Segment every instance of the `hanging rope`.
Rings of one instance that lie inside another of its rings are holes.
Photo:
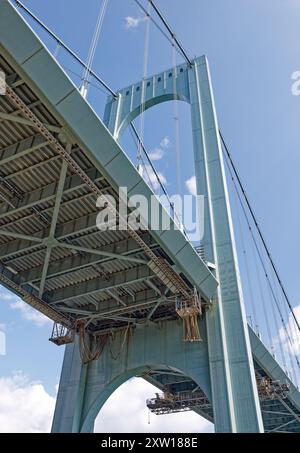
[[[194,293],[192,297],[188,299],[176,301],[175,307],[178,315],[183,321],[183,341],[191,342],[198,341],[202,341],[200,333],[198,324],[198,320],[202,313],[202,309],[200,301],[195,287],[194,289]]]
[[[86,98],[88,92],[89,82],[92,67],[95,55],[96,50],[99,40],[106,11],[108,3],[108,0],[104,0],[100,9],[94,33],[90,47],[86,66],[83,72],[82,82],[80,90],[83,97]]]
[[[121,346],[117,354],[113,354],[112,349],[112,342],[113,340],[111,334],[109,337],[108,346],[109,344],[109,349],[111,357],[113,360],[117,360],[120,357],[126,343],[129,339],[129,336],[131,324],[129,322],[125,330],[124,328],[124,333],[123,340],[121,344]]]
[[[76,325],[76,329],[79,335],[79,349],[82,362],[85,364],[98,359],[102,353],[106,343],[107,343],[108,335],[104,335],[93,337],[86,332],[86,323],[78,321]]]

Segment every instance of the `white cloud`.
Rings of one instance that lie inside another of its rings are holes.
[[[156,148],[149,153],[149,158],[153,161],[161,160],[163,158],[165,151],[170,145],[171,143],[168,135],[161,140],[159,147]]]
[[[51,323],[50,319],[45,316],[36,310],[32,308],[27,304],[23,301],[21,299],[17,298],[17,300],[16,300],[10,304],[10,308],[14,310],[18,310],[20,312],[23,319],[34,322],[38,327],[41,327],[48,323]]]
[[[153,189],[156,190],[160,188],[160,184],[155,174],[150,165],[145,165],[144,171],[144,175],[143,175],[146,181],[147,182],[148,182]],[[167,183],[166,177],[160,172],[158,171],[156,172],[160,180],[160,182],[164,185],[168,184]]]
[[[279,337],[276,342],[281,341],[284,347],[287,352],[292,352],[296,356],[300,354],[300,336],[294,321],[292,314],[290,313],[287,325],[285,330],[282,326],[279,331]],[[300,324],[300,305],[298,305],[293,310],[296,317]],[[289,340],[288,335],[290,336],[291,344]]]
[[[12,301],[13,301],[17,299],[17,296],[12,293],[11,293],[6,290],[1,290],[0,293],[0,300],[9,301],[7,302]]]
[[[103,407],[95,422],[95,432],[109,433],[118,432],[155,432],[166,433],[213,432],[213,425],[209,422],[193,412],[189,412],[157,416],[151,413],[150,418],[150,424],[148,424],[148,410],[146,406],[146,399],[154,397],[156,392],[158,392],[157,388],[148,383],[141,378],[134,378],[125,383],[116,390]]]
[[[147,18],[146,16],[142,17],[138,17],[128,16],[126,17],[125,18],[125,27],[127,30],[130,29],[137,28],[140,24],[141,23],[148,19]]]
[[[167,136],[163,138],[160,144],[161,147],[163,148],[167,148],[169,147],[171,142],[170,141],[169,137]]]
[[[37,433],[50,432],[55,403],[55,398],[49,395],[42,384],[37,382],[30,382],[28,378],[21,373],[17,373],[12,377],[4,377],[0,378],[0,432],[18,433],[22,432],[27,433]]]
[[[155,148],[154,150],[149,153],[149,158],[153,161],[161,160],[164,155],[164,150],[160,148]]]
[[[197,194],[196,184],[196,180],[195,176],[192,176],[192,177],[185,181],[186,188],[188,189],[189,193],[196,196]]]

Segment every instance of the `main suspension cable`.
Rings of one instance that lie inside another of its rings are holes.
[[[171,37],[175,42],[178,47],[186,60],[191,67],[193,64],[187,53],[184,49],[182,45],[181,45],[172,29],[163,15],[153,0],[148,0],[151,4],[153,8],[164,25],[169,33]]]
[[[146,9],[141,3],[139,0],[134,0],[134,1],[143,12],[145,15],[145,17],[149,17],[149,18],[155,26],[166,39],[171,45],[173,45],[173,41],[169,36],[157,22],[150,13],[148,16],[148,13]],[[180,54],[184,59],[185,57],[184,55],[178,46],[176,44],[176,49],[179,55]]]

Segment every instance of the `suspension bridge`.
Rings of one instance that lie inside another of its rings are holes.
[[[161,414],[192,410],[214,423],[216,432],[300,432],[299,362],[298,357],[299,325],[287,294],[218,124],[207,57],[190,58],[154,1],[135,2],[147,17],[146,40],[149,46],[149,31],[151,22],[171,44],[174,57],[173,67],[151,76],[147,73],[147,46],[145,51],[144,72],[140,81],[115,92],[91,69],[108,1],[101,8],[86,64],[65,43],[19,1],[0,0],[0,69],[5,76],[6,93],[0,99],[0,283],[53,321],[52,343],[66,346],[52,432],[91,432],[100,409],[115,389],[131,377],[140,376],[162,391],[146,402],[150,411]],[[118,203],[118,189],[125,186],[129,197],[143,195],[150,202],[153,192],[146,170],[149,165],[161,186],[161,181],[144,144],[144,112],[150,108],[167,101],[175,102],[174,116],[177,120],[176,103],[182,100],[190,105],[197,193],[204,196],[204,236],[197,245],[190,241],[171,202],[168,211],[157,201],[159,228],[136,229],[125,219]],[[61,50],[71,55],[83,69],[82,82],[78,88],[21,15],[27,15],[49,34]],[[247,319],[241,286],[228,192],[228,186],[234,190],[236,205],[233,210],[241,213],[237,230],[241,237],[249,293],[252,298],[251,319]],[[87,101],[91,80],[109,92],[103,121],[97,116]],[[97,197],[104,197],[104,207],[118,219],[118,224],[126,223],[127,229],[99,229]],[[265,326],[258,318],[252,286],[255,274],[247,260],[247,244],[252,243]],[[120,145],[121,134],[130,127],[137,147],[137,168],[128,158]],[[137,117],[141,118],[140,132],[133,123]],[[162,227],[165,220],[171,225],[169,231]],[[176,53],[184,61],[177,64]],[[276,345],[272,332],[277,331]]]

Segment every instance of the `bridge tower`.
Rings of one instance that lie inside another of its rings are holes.
[[[94,421],[103,404],[118,386],[133,376],[141,376],[150,382],[160,385],[156,377],[165,370],[174,375],[179,373],[192,379],[212,403],[215,432],[263,432],[263,427],[240,280],[234,236],[215,107],[207,58],[203,56],[194,60],[192,65],[183,64],[132,85],[120,91],[117,98],[110,97],[107,103],[104,121],[117,142],[126,128],[143,110],[163,102],[177,100],[188,102],[191,108],[194,157],[197,193],[205,196],[204,219],[205,225],[202,243],[206,261],[212,264],[213,271],[219,283],[217,292],[200,325],[203,342],[188,343],[182,341],[182,326],[176,321],[166,321],[157,326],[153,322],[140,326],[125,340],[123,332],[116,333],[112,349],[118,351],[117,358],[106,344],[99,359],[84,365],[80,358],[78,343],[67,345],[64,360],[52,431],[57,432],[89,432],[93,430]]]

